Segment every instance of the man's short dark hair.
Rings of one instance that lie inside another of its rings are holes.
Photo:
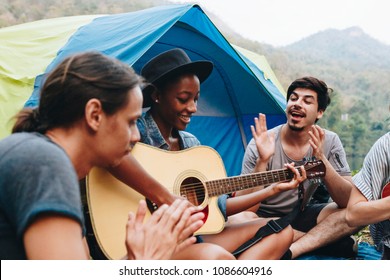
[[[287,101],[289,100],[290,96],[294,91],[295,89],[300,88],[309,89],[314,91],[317,93],[318,105],[318,110],[321,111],[319,110],[325,111],[327,107],[330,103],[331,102],[330,93],[334,91],[326,85],[326,83],[316,78],[312,77],[303,77],[298,79],[297,79],[293,82],[292,82],[287,91]]]

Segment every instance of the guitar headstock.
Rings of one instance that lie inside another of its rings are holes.
[[[304,164],[304,167],[306,171],[307,178],[311,178],[324,177],[326,174],[326,168],[324,164],[321,160],[312,160],[314,161],[309,161]]]

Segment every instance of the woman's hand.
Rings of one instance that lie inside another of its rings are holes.
[[[177,199],[169,206],[165,204],[158,208],[145,223],[143,223],[146,213],[146,205],[145,201],[140,201],[139,207],[136,214],[130,212],[127,224],[126,245],[128,253],[128,259],[170,259],[173,254],[196,242],[196,238],[192,236],[194,232],[200,228],[203,224],[203,220],[204,214],[196,207],[188,207],[188,200]]]

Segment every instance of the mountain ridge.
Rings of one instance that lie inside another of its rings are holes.
[[[383,43],[367,34],[360,27],[355,26],[340,30],[331,28],[316,33],[302,39],[294,43],[280,48],[289,52],[294,52],[300,55],[304,54],[313,57],[317,56],[322,58],[324,60],[332,60],[337,59],[340,63],[359,64],[366,67],[378,67],[388,69],[390,69],[390,46]]]

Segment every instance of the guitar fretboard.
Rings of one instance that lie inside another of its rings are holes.
[[[289,180],[293,178],[293,174],[289,169],[285,169],[278,170],[268,171],[250,174],[230,177],[221,179],[213,180],[205,182],[207,190],[208,190],[209,196],[217,196],[233,192],[270,184]]]

